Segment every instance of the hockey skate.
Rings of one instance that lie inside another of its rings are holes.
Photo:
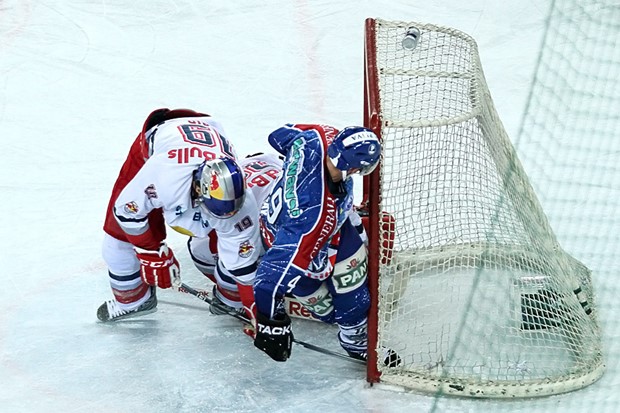
[[[134,310],[125,310],[120,308],[116,300],[109,300],[103,303],[97,310],[97,316],[100,321],[105,322],[110,322],[146,315],[155,312],[157,308],[156,288],[151,287],[151,296],[147,300]]]
[[[222,315],[235,313],[240,315],[244,315],[246,314],[243,308],[244,307],[236,308],[228,305],[219,299],[216,293],[216,288],[214,285],[212,292],[211,305],[210,303],[209,309],[210,313],[214,315]]]
[[[383,356],[383,362],[384,366],[389,367],[397,367],[401,365],[402,361],[400,357],[394,350],[387,348],[382,348],[379,357]],[[359,352],[347,351],[347,353],[350,357],[367,362],[368,357],[367,352]]]
[[[350,357],[367,362],[368,358],[367,349],[367,341],[365,337],[359,341],[353,342],[343,338],[342,331],[337,334],[341,345]],[[393,350],[385,347],[381,347],[381,351],[379,352],[378,357],[383,360],[383,364],[388,367],[396,367],[401,365],[402,361],[399,355]],[[365,328],[363,334],[365,336]]]

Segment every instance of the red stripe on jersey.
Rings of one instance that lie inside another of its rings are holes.
[[[327,145],[331,144],[334,138],[338,133],[339,131],[335,128],[329,125],[321,124],[294,124],[293,127],[304,131],[309,130],[314,130],[318,131],[322,138],[323,142],[326,142]]]
[[[275,237],[275,236],[268,228],[265,224],[263,219],[261,218],[259,221],[261,235],[266,248],[270,248],[273,244]]]
[[[220,294],[225,298],[233,302],[241,302],[241,298],[238,291],[234,291],[226,289],[219,285],[215,285]]]
[[[320,217],[311,231],[303,235],[300,239],[298,249],[293,257],[292,262],[294,265],[304,270],[309,268],[310,262],[317,254],[320,249],[328,242],[336,227],[336,207],[334,199],[324,192],[322,207]]]
[[[211,230],[208,234],[209,242],[209,249],[212,255],[217,255],[217,246],[218,238],[217,233],[215,230]]]
[[[132,303],[137,301],[146,295],[146,294],[150,286],[145,283],[141,283],[139,286],[133,289],[123,291],[116,289],[112,289],[115,298],[119,303],[126,304]]]

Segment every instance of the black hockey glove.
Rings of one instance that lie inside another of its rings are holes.
[[[286,313],[277,314],[275,319],[270,319],[261,313],[257,313],[256,320],[256,333],[254,341],[255,346],[269,355],[273,360],[283,362],[287,360],[290,356],[292,347],[293,337],[291,325],[291,320]]]

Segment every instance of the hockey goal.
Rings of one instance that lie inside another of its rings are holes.
[[[531,397],[565,392],[584,387],[597,380],[604,373],[600,329],[595,315],[590,270],[563,250],[559,244],[497,114],[484,78],[475,40],[458,30],[425,24],[367,19],[365,38],[365,125],[373,129],[382,139],[384,150],[380,168],[363,182],[370,212],[370,281],[374,299],[369,324],[369,349],[388,347],[400,353],[403,363],[390,369],[377,362],[377,352],[369,352],[368,381],[391,383],[422,391],[477,397]],[[401,43],[409,27],[416,27],[420,34],[417,47],[407,50]],[[384,226],[386,213],[394,218],[391,236]]]

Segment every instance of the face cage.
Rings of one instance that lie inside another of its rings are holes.
[[[227,202],[233,202],[233,211],[223,214],[216,214],[207,207],[205,200],[208,199],[204,194],[210,193],[206,183],[202,179],[203,172],[206,165],[204,162],[194,173],[194,177],[197,181],[200,192],[197,198],[198,204],[202,211],[211,216],[216,218],[225,219],[232,217],[243,207],[246,195],[245,180],[242,172],[240,169],[240,175],[242,178],[244,190],[241,197]]]
[[[359,169],[359,174],[362,176],[368,175],[374,171],[378,165],[379,164],[379,160],[377,160],[374,164],[366,166],[363,167]]]
[[[369,175],[371,173],[375,170],[379,163],[377,160],[374,164],[358,168],[350,168],[347,170],[341,170],[343,174],[343,180],[348,176],[352,176],[358,174],[361,176]],[[337,165],[337,159],[329,157],[334,165]],[[356,172],[348,172],[353,170]]]
[[[199,209],[205,213],[213,217],[221,219],[227,219],[232,217],[238,213],[243,206],[245,198],[245,192],[240,199],[235,200],[235,209],[232,211],[223,215],[219,215],[214,213],[208,209],[204,202],[205,197],[201,195],[197,197]]]

